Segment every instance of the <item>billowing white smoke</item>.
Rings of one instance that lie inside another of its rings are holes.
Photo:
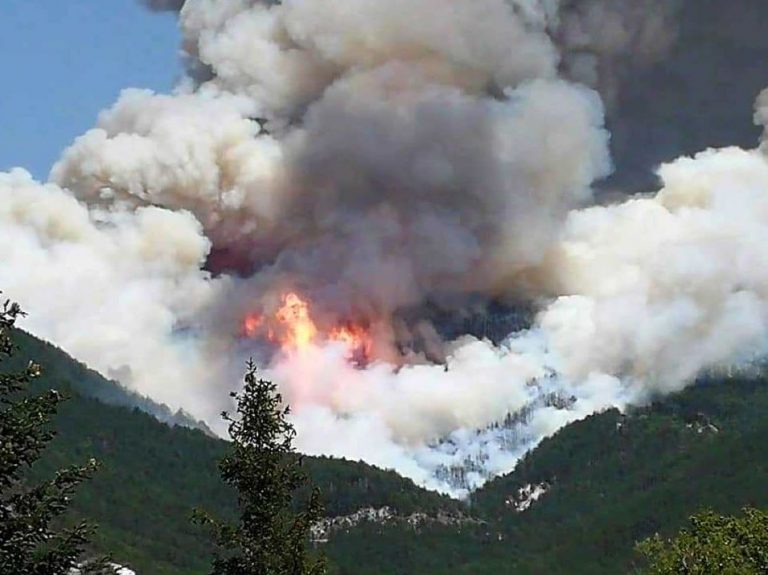
[[[656,196],[588,209],[592,183],[610,170],[600,96],[573,78],[604,88],[621,53],[642,53],[653,30],[668,32],[669,12],[638,11],[624,3],[517,0],[364,0],[259,2],[244,0],[149,2],[156,9],[178,9],[192,76],[172,96],[128,89],[92,130],[74,142],[51,172],[51,184],[38,184],[21,170],[0,176],[0,287],[32,313],[26,326],[128,386],[213,423],[248,354],[267,358],[266,374],[279,382],[294,408],[299,444],[307,452],[359,458],[400,471],[424,484],[458,493],[512,467],[522,452],[569,421],[601,409],[645,400],[652,392],[678,390],[702,369],[762,352],[768,320],[768,273],[761,272],[768,230],[768,165],[762,152],[726,149],[663,166],[664,189]],[[433,329],[422,343],[438,365],[408,346],[410,334],[398,322],[398,313],[433,301],[459,310],[471,299],[521,297],[524,293],[541,306],[534,326],[499,346],[467,337],[439,343]],[[377,345],[367,366],[351,365],[343,343],[317,340],[300,352],[288,349],[267,356],[267,347],[242,336],[242,321],[249,312],[268,313],[287,289],[311,300],[313,317],[321,329],[349,320],[370,326]],[[469,472],[459,485],[450,476],[469,461]],[[608,40],[595,33],[603,22],[613,33]]]
[[[515,277],[541,261],[569,209],[589,202],[591,181],[606,175],[610,167],[600,99],[593,91],[557,78],[558,52],[541,24],[505,0],[461,1],[445,9],[444,0],[421,0],[396,6],[368,0],[345,0],[329,6],[318,2],[186,2],[179,16],[188,49],[211,78],[170,97],[131,90],[99,118],[98,126],[77,140],[52,170],[51,179],[89,204],[122,211],[145,205],[192,210],[214,245],[207,269],[241,276],[224,299],[231,314],[233,300],[259,309],[288,285],[311,299],[322,324],[349,319],[387,325],[398,310],[420,305],[427,299],[460,299],[467,294],[506,295],[519,289]],[[390,327],[377,336],[378,353],[391,356],[396,335]]]
[[[768,255],[768,164],[762,152],[728,148],[680,159],[659,169],[665,187],[653,198],[631,200],[616,206],[598,207],[571,213],[564,229],[562,242],[550,263],[560,291],[568,295],[557,300],[542,312],[538,322],[562,357],[562,369],[568,376],[583,377],[595,371],[625,375],[645,390],[671,391],[684,386],[704,366],[737,360],[763,350],[768,326],[768,273],[762,263]]]
[[[187,212],[145,207],[132,212],[111,212],[87,207],[55,184],[39,184],[25,171],[18,169],[0,175],[0,281],[5,295],[19,300],[31,313],[24,326],[74,352],[93,367],[174,406],[187,405],[193,412],[215,414],[208,403],[215,398],[207,396],[215,369],[216,356],[208,357],[205,344],[192,333],[196,316],[216,295],[222,284],[200,269],[211,246],[199,223]]]
[[[569,421],[601,409],[645,401],[654,394],[679,390],[704,368],[737,363],[764,353],[768,335],[768,273],[762,264],[768,257],[768,162],[761,152],[729,148],[675,161],[659,170],[665,186],[655,197],[628,200],[624,204],[573,211],[566,221],[559,244],[551,251],[546,266],[551,288],[561,294],[542,309],[532,330],[515,335],[499,348],[470,338],[454,343],[444,367],[418,364],[397,370],[382,363],[362,371],[347,367],[340,349],[329,348],[297,362],[294,357],[278,363],[271,372],[281,381],[291,382],[292,397],[300,404],[319,405],[299,421],[307,449],[362,458],[402,469],[416,460],[411,475],[430,485],[429,470],[481,459],[485,472],[507,471],[523,450]],[[509,450],[498,449],[507,432],[466,433],[455,430],[484,428],[532,404],[534,408]],[[422,449],[430,440],[450,436],[452,449]],[[537,399],[554,391],[564,403],[537,403]],[[372,448],[370,440],[384,437],[389,440]],[[395,449],[407,445],[405,454]]]
[[[115,206],[153,205],[193,210],[214,243],[213,270],[265,273],[264,266],[272,263],[271,276],[290,276],[330,313],[389,314],[400,307],[417,304],[436,292],[500,292],[517,271],[539,261],[568,210],[590,199],[590,182],[608,173],[609,162],[600,101],[595,93],[556,78],[557,50],[544,32],[530,25],[505,0],[462,1],[445,10],[444,0],[392,3],[350,0],[332,4],[294,1],[272,6],[253,2],[187,2],[180,16],[187,43],[213,76],[194,91],[170,97],[131,91],[99,119],[99,126],[75,142],[52,171],[52,179],[86,201]],[[261,126],[251,117],[265,117],[271,134],[255,137]]]

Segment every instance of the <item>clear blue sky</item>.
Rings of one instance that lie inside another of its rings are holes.
[[[151,13],[136,0],[0,0],[0,151],[0,171],[16,166],[23,166],[40,179],[46,178],[51,165],[73,138],[92,127],[99,111],[109,106],[124,87],[139,87],[168,92],[181,72],[178,54],[179,37],[174,15]]]

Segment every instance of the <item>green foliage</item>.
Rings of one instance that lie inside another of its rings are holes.
[[[630,572],[637,559],[634,544],[658,532],[668,538],[681,529],[694,511],[709,506],[719,513],[733,514],[746,505],[768,509],[768,419],[768,379],[761,375],[707,378],[681,393],[624,415],[612,409],[568,426],[530,453],[513,473],[493,481],[471,497],[469,511],[484,524],[453,526],[448,525],[366,524],[336,532],[323,547],[333,574],[365,575],[480,575],[501,573],[563,575],[604,575]],[[56,388],[71,396],[54,420],[58,434],[33,470],[41,478],[64,466],[93,457],[103,462],[101,472],[77,492],[71,506],[78,520],[95,520],[101,524],[94,542],[98,550],[113,550],[116,561],[142,573],[157,575],[202,575],[210,570],[210,548],[202,531],[187,522],[192,508],[204,506],[233,521],[238,515],[236,491],[221,482],[215,465],[227,452],[227,444],[196,430],[169,427],[136,410],[104,404],[87,397],[103,387],[113,386],[115,397],[121,390],[56,349],[21,332],[13,336],[22,349],[13,358],[21,370],[30,358],[39,358],[48,369],[32,385],[39,389]],[[467,505],[421,489],[396,474],[356,462],[306,456],[304,466],[324,494],[327,516],[347,515],[363,507],[390,506],[402,515],[468,512]],[[523,485],[548,482],[550,491],[523,514],[505,503]],[[299,489],[300,499],[306,502],[310,489]]]
[[[667,536],[678,531],[694,511],[706,506],[730,515],[746,504],[768,509],[768,419],[768,380],[760,373],[705,378],[684,392],[625,414],[611,409],[570,425],[545,441],[523,459],[513,473],[490,482],[470,498],[472,514],[486,521],[485,525],[453,529],[427,525],[421,528],[367,526],[333,537],[325,550],[336,573],[401,574],[417,575],[514,573],[518,575],[608,575],[631,572],[636,558],[634,543],[658,532]],[[522,514],[507,502],[521,487],[543,483],[549,485],[548,493]]]
[[[92,530],[88,523],[81,522],[67,529],[56,529],[54,522],[68,510],[70,499],[75,489],[96,470],[96,461],[92,460],[85,466],[73,466],[57,471],[54,478],[32,487],[25,486],[23,474],[41,455],[46,446],[55,435],[48,425],[62,401],[62,396],[54,390],[35,396],[25,393],[31,382],[40,375],[41,370],[37,364],[30,362],[22,370],[0,372],[0,575],[63,575],[78,564]],[[0,362],[14,355],[15,347],[10,336],[15,323],[22,313],[18,305],[6,301],[0,309]],[[106,565],[99,560],[98,569],[107,569]],[[97,568],[95,563],[88,568]]]
[[[214,560],[213,575],[320,575],[326,571],[324,561],[309,556],[306,548],[311,525],[323,516],[317,489],[313,490],[305,509],[298,512],[294,510],[294,493],[308,481],[292,445],[296,433],[287,418],[290,409],[282,406],[282,399],[274,383],[256,377],[256,366],[249,361],[243,393],[231,395],[237,402],[237,416],[224,415],[232,442],[231,452],[221,461],[220,468],[223,480],[237,490],[240,513],[239,523],[222,522],[202,513],[197,513],[197,520],[212,527],[216,544],[222,551]]]
[[[159,420],[168,424],[201,429],[213,435],[202,423],[195,421],[182,411],[173,412],[169,408],[135,392],[126,389],[116,382],[109,380],[68,355],[60,349],[49,343],[42,341],[16,328],[13,332],[13,339],[18,348],[18,353],[8,359],[9,369],[23,369],[30,358],[34,358],[35,362],[46,366],[45,373],[37,380],[39,387],[60,388],[64,385],[69,395],[76,395],[97,400],[106,405],[140,409],[155,416]]]
[[[32,357],[46,366],[45,372],[32,383],[35,390],[57,389],[71,398],[60,407],[54,422],[58,434],[32,469],[33,478],[42,480],[62,467],[94,457],[101,462],[101,470],[92,480],[82,485],[72,500],[70,519],[96,521],[100,526],[92,541],[96,551],[109,550],[117,562],[142,574],[163,575],[201,575],[209,571],[211,560],[211,546],[204,532],[188,521],[194,507],[214,508],[223,518],[233,520],[238,516],[236,491],[223,483],[217,470],[217,464],[227,453],[228,443],[194,429],[167,426],[146,413],[130,407],[133,396],[53,346],[16,329],[12,336],[20,348],[10,362],[22,369]],[[321,488],[327,516],[347,515],[363,507],[388,506],[405,515],[418,512],[456,511],[462,507],[460,503],[421,488],[391,471],[381,470],[362,463],[321,457],[304,457],[304,464],[314,484]],[[312,491],[305,485],[296,498],[305,502]]]
[[[743,517],[723,516],[709,510],[691,517],[690,526],[671,539],[663,539],[658,534],[641,542],[636,549],[650,562],[644,574],[652,575],[760,575],[768,572],[768,514],[753,508],[745,508]]]

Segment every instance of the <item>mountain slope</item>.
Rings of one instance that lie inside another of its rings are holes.
[[[501,532],[515,538],[530,558],[520,560],[520,573],[615,573],[618,565],[628,566],[633,559],[632,542],[658,531],[669,533],[679,528],[693,511],[707,506],[729,514],[737,511],[742,505],[768,506],[768,495],[764,487],[768,478],[768,423],[763,416],[768,406],[768,385],[761,379],[735,379],[726,383],[707,381],[678,396],[624,417],[614,410],[594,417],[563,431],[530,454],[513,475],[491,483],[474,498],[478,512],[490,514]],[[526,513],[516,514],[504,501],[526,484],[549,484],[549,492]]]
[[[633,543],[656,532],[671,533],[681,527],[689,515],[705,506],[730,514],[747,504],[768,508],[768,419],[768,381],[764,377],[744,376],[711,378],[678,395],[624,415],[615,410],[592,416],[565,428],[530,453],[512,474],[492,481],[472,496],[472,512],[487,522],[461,531],[425,528],[407,535],[389,527],[369,526],[332,541],[328,551],[341,573],[412,574],[460,573],[477,575],[496,573],[572,575],[629,572],[635,558]],[[538,486],[546,491],[537,501],[525,498]],[[519,512],[525,500],[531,507]],[[356,570],[354,565],[367,565],[365,570]]]
[[[65,383],[81,396],[95,399],[108,405],[136,408],[152,415],[157,419],[168,424],[200,429],[212,434],[204,423],[197,421],[182,411],[173,412],[169,407],[123,387],[117,382],[110,380],[76,360],[54,345],[39,339],[21,330],[15,330],[14,342],[19,348],[19,353],[8,361],[9,368],[20,366],[31,359],[47,368],[43,381],[53,381],[58,384]]]
[[[363,464],[320,458],[305,458],[308,469],[325,494],[328,517],[347,516],[363,508],[391,507],[401,519],[366,521],[334,529],[322,547],[332,561],[333,573],[351,575],[485,574],[505,572],[520,574],[602,574],[628,572],[634,559],[634,542],[655,532],[670,533],[678,529],[690,514],[705,506],[728,514],[747,504],[768,508],[768,418],[768,377],[746,374],[712,376],[679,394],[625,414],[612,409],[566,427],[531,452],[511,474],[492,481],[472,496],[469,506],[426,491],[399,476]],[[165,425],[139,410],[107,405],[82,394],[91,385],[109,385],[97,375],[62,354],[47,357],[47,375],[37,385],[69,390],[73,397],[62,409],[56,423],[60,433],[34,474],[47,474],[57,467],[95,457],[103,462],[103,471],[75,498],[74,513],[102,524],[96,545],[143,574],[191,575],[206,573],[210,548],[205,534],[189,524],[188,517],[193,507],[201,506],[227,516],[234,512],[234,497],[219,481],[216,464],[227,444],[196,430]],[[20,361],[40,355],[47,345],[27,336]],[[473,520],[453,521],[439,518],[463,516]],[[419,512],[434,519],[418,519]]]
[[[86,518],[101,525],[95,542],[98,549],[111,552],[119,563],[133,568],[142,575],[186,575],[207,573],[210,562],[210,546],[207,534],[189,522],[192,509],[201,507],[226,517],[235,513],[235,497],[220,481],[216,464],[227,448],[227,444],[196,429],[168,426],[138,408],[106,404],[93,397],[113,399],[118,403],[133,396],[56,348],[20,331],[15,338],[21,349],[13,360],[18,366],[32,359],[44,366],[44,375],[35,384],[36,389],[57,388],[72,398],[62,406],[55,422],[57,436],[33,471],[35,477],[50,476],[57,468],[95,458],[101,462],[102,468],[94,479],[81,488],[73,503],[73,518]],[[461,506],[456,502],[418,487],[393,472],[383,471],[361,463],[323,458],[304,458],[310,475],[326,495],[326,511],[329,516],[346,515],[365,507],[389,507],[404,515],[419,512],[432,514],[457,512]]]

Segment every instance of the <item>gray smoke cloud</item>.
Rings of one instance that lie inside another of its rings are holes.
[[[292,1],[274,5],[250,2],[188,2],[179,14],[185,38],[213,77],[190,92],[167,96],[131,91],[100,118],[98,126],[74,143],[51,172],[51,179],[88,202],[109,206],[154,206],[189,209],[200,219],[213,243],[212,267],[219,272],[234,264],[241,275],[254,276],[259,292],[293,283],[330,315],[386,316],[443,292],[503,294],[514,290],[514,276],[539,262],[569,210],[590,201],[592,181],[610,172],[601,101],[593,91],[557,78],[558,52],[549,37],[503,0],[458,3],[444,11],[441,0],[422,0],[397,6],[358,0],[325,4]],[[269,134],[261,133],[260,115],[266,118]]]
[[[652,394],[680,389],[702,370],[761,354],[768,324],[768,278],[760,272],[764,243],[768,167],[764,152],[727,149],[673,161],[659,170],[664,186],[657,194],[608,206],[592,206],[592,183],[611,172],[601,94],[622,58],[658,58],[674,36],[674,4],[654,13],[657,2],[631,3],[479,0],[316,1],[186,0],[178,15],[185,48],[199,73],[181,83],[172,95],[129,89],[59,159],[45,184],[19,169],[0,176],[0,286],[32,312],[27,326],[105,373],[119,374],[124,384],[214,424],[245,357],[256,355],[291,403],[303,451],[357,458],[397,470],[425,485],[459,495],[511,467],[524,451],[569,422],[607,407],[646,401]],[[437,302],[459,311],[475,302],[526,296],[539,310],[531,328],[511,335],[500,346],[468,336],[443,342],[428,321],[405,325],[398,314]],[[290,312],[302,322],[302,346],[276,346],[266,331],[289,291],[300,295],[311,307]],[[328,334],[350,322],[367,330],[373,342],[366,362],[351,360],[349,343]],[[440,473],[471,460],[481,469],[460,486],[448,484]],[[765,124],[768,96],[758,101],[757,121]],[[515,424],[504,431],[492,426],[512,414]]]
[[[567,77],[597,88],[606,102],[613,106],[625,76],[632,71],[657,62],[671,49],[677,37],[677,22],[682,6],[682,0],[640,0],[633,2],[605,0],[561,0],[556,12],[549,22],[549,29],[563,55],[561,69]]]
[[[506,0],[508,4],[529,27],[544,30],[553,40],[560,52],[560,69],[567,77],[599,89],[604,99],[613,102],[626,69],[634,66],[651,64],[661,59],[674,43],[677,36],[677,22],[682,6],[682,0],[641,0],[634,2],[607,0]],[[188,36],[187,52],[194,57],[189,63],[191,71],[210,73],[209,64],[203,64],[198,56],[199,35],[193,33]],[[181,12],[186,0],[140,0],[152,10]],[[275,1],[261,1],[266,6],[280,3]],[[231,4],[223,10],[236,9]]]
[[[177,12],[181,10],[184,5],[186,0],[141,0],[142,4],[152,10],[157,11],[172,11]]]

